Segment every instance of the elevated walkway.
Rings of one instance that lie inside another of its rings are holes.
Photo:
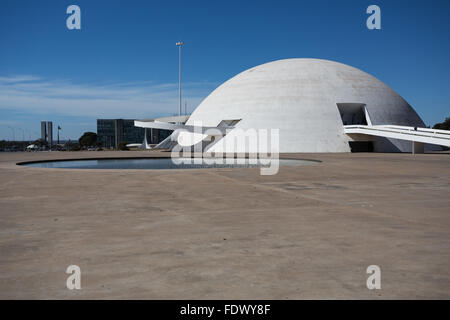
[[[344,125],[344,132],[347,134],[358,134],[381,137],[405,140],[413,142],[413,152],[421,144],[431,144],[450,147],[450,131],[406,126],[386,125]]]

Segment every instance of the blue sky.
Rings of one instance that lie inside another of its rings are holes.
[[[227,79],[248,68],[277,59],[300,57],[329,59],[348,64],[366,71],[388,84],[411,104],[428,125],[443,121],[450,113],[450,0],[413,1],[317,0],[312,1],[216,0],[165,1],[63,0],[45,1],[1,0],[0,6],[0,139],[11,139],[14,131],[17,138],[38,138],[41,120],[50,120],[63,128],[61,135],[65,138],[77,138],[85,131],[96,131],[96,118],[145,118],[176,114],[177,110],[178,53],[175,42],[183,39],[183,89],[188,111],[192,111],[212,90]],[[373,3],[381,7],[382,30],[369,31],[366,27],[366,8]],[[81,30],[68,30],[66,26],[66,7],[76,3],[81,9]]]

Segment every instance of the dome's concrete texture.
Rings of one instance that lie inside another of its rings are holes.
[[[280,129],[280,152],[350,152],[349,142],[353,139],[344,133],[344,122],[337,105],[363,105],[371,125],[400,125],[424,127],[424,123],[413,109],[404,99],[388,86],[374,77],[354,67],[331,61],[315,59],[285,59],[264,64],[242,72],[224,83],[212,92],[195,110],[186,124],[188,125],[201,122],[203,126],[217,126],[221,121],[241,119],[234,127],[244,129]],[[374,152],[411,152],[411,142],[377,137],[373,143]],[[207,151],[216,152],[234,151],[225,149],[227,139],[234,139],[234,130]],[[243,152],[247,150],[233,150]]]

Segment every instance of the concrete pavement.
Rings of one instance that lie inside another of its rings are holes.
[[[336,299],[385,299],[450,298],[450,154],[297,154],[288,156],[323,161],[310,166],[282,167],[276,176],[261,176],[258,169],[146,170],[85,170],[32,168],[15,165],[19,161],[62,158],[168,156],[168,153],[146,151],[114,152],[0,153],[0,299],[11,299],[308,299],[313,298]],[[380,265],[382,274],[382,290],[368,290],[366,286],[368,265]],[[81,266],[81,290],[66,289],[66,267],[73,264]]]

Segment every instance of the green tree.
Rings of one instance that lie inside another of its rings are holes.
[[[85,132],[79,139],[79,144],[83,147],[96,146],[97,142],[97,134],[93,132]]]
[[[450,117],[447,117],[444,122],[435,124],[433,127],[433,129],[446,130],[450,130]]]

